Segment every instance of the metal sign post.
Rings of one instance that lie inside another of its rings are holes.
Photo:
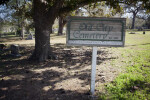
[[[93,47],[92,56],[92,60],[91,73],[91,92],[92,96],[94,96],[95,86],[95,81],[96,69],[97,55],[97,47]]]

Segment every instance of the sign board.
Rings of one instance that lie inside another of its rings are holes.
[[[67,29],[67,42],[66,40],[67,45],[74,45],[81,46],[79,45],[96,46],[124,46],[125,36],[125,31],[126,19],[124,18],[113,18],[95,17],[84,17],[70,16],[69,18],[68,16]]]

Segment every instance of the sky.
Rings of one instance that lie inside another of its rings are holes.
[[[123,14],[122,18],[131,18],[132,17],[132,13],[127,13]]]

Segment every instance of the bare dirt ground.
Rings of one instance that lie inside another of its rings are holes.
[[[90,100],[90,83],[91,65],[92,47],[69,47],[65,46],[65,39],[56,38],[58,39],[52,39],[51,41],[53,52],[57,57],[57,59],[50,59],[42,63],[38,63],[29,61],[28,59],[32,53],[34,48],[34,40],[28,40],[8,41],[4,44],[20,44],[20,49],[21,57],[14,57],[10,56],[8,51],[1,54],[0,61],[0,100]],[[112,59],[118,59],[119,56],[112,53],[111,48],[98,48],[97,64],[96,73],[96,97],[99,94],[104,92],[103,86],[107,83],[112,81],[121,71],[118,67],[113,67],[111,63]]]

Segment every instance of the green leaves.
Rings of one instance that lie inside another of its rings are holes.
[[[1,5],[7,4],[10,0],[1,0],[0,2],[0,6]]]

